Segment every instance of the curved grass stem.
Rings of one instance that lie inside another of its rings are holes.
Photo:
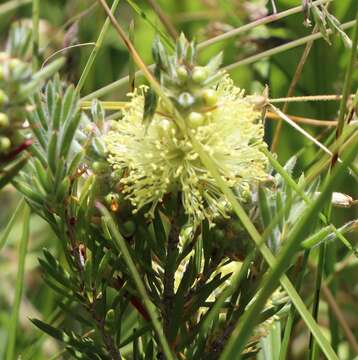
[[[110,25],[110,22],[109,17],[107,17],[101,29],[100,33],[96,42],[87,61],[87,62],[83,71],[76,87],[76,91],[80,92],[94,63],[98,54],[98,53],[102,46]],[[120,0],[115,0],[112,5],[111,9],[111,13],[114,14],[118,7],[119,3]]]

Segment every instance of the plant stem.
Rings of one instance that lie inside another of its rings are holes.
[[[342,99],[342,95],[313,95],[309,96],[301,96],[291,97],[275,98],[267,100],[271,103],[279,103],[284,102],[282,103],[295,102],[299,102],[320,101],[338,101]],[[349,95],[352,97],[355,95]]]
[[[273,22],[279,20],[288,16],[296,14],[302,11],[302,6],[298,6],[275,14],[269,15],[260,19],[254,21],[250,23],[229,31],[198,44],[198,48],[201,49],[217,43],[218,42],[226,40],[253,29],[253,28]],[[321,0],[317,1],[313,1],[312,5],[319,5],[332,1],[330,0]]]
[[[289,89],[287,94],[287,98],[291,97],[294,93],[296,86],[301,75],[303,70],[304,64],[305,64],[311,49],[313,45],[313,39],[306,44],[306,45],[297,67],[294,75],[290,84]],[[282,118],[278,123],[275,130],[271,148],[272,151],[275,152],[277,148],[280,139],[280,135],[283,123]],[[288,110],[289,103],[286,99],[282,110],[285,114]],[[312,31],[313,34],[317,32],[317,24]]]
[[[168,32],[174,40],[177,38],[178,38],[178,34],[175,28],[169,19],[167,15],[163,11],[158,3],[154,0],[147,0],[147,1],[156,13]]]
[[[233,70],[241,66],[250,64],[260,60],[280,53],[302,45],[310,41],[314,41],[319,39],[323,37],[321,33],[316,33],[287,43],[283,45],[278,46],[271,49],[249,57],[229,65],[223,68],[224,70],[229,71]],[[356,20],[352,20],[341,25],[341,29],[347,29],[352,27],[356,24]],[[331,34],[330,29],[326,33]]]
[[[40,0],[32,0],[32,54],[32,67],[33,71],[37,71],[39,64],[39,30],[40,8]]]
[[[111,215],[105,207],[97,203],[97,206],[107,221],[113,237],[114,242],[118,249],[123,255],[125,261],[133,278],[133,280],[136,286],[144,304],[149,315],[154,328],[158,335],[159,341],[163,349],[164,354],[168,360],[174,360],[173,356],[158,319],[158,316],[150,299],[143,283],[141,277],[131,256],[127,247],[126,242],[121,235],[116,225],[113,220]]]
[[[90,71],[103,44],[103,42],[108,31],[110,24],[110,20],[108,16],[107,17],[101,30],[98,38],[93,49],[92,50],[87,62],[76,87],[76,89],[79,93],[81,91],[83,86]],[[113,15],[117,9],[120,0],[114,0],[114,1],[110,10]]]
[[[295,318],[297,312],[294,306],[291,305],[289,314],[288,319],[287,319],[281,346],[280,350],[279,359],[280,360],[285,360],[287,359],[287,355],[292,329],[294,324]],[[306,250],[308,251],[305,251],[301,266],[301,271],[297,280],[297,282],[296,287],[298,292],[300,291],[304,277],[309,255],[310,250]]]
[[[173,341],[171,319],[173,318],[174,298],[175,293],[174,288],[176,265],[178,253],[178,245],[179,241],[180,229],[178,221],[180,199],[178,196],[177,201],[178,203],[175,210],[171,220],[171,226],[170,231],[168,236],[167,251],[164,273],[163,302],[164,333],[169,342],[169,346]]]
[[[299,116],[288,115],[289,118],[294,121],[294,122],[312,126],[323,127],[336,127],[337,125],[337,121],[325,120],[314,119],[301,117]],[[268,111],[266,114],[266,118],[272,120],[281,120],[280,116],[273,112]]]
[[[322,292],[326,300],[345,334],[348,341],[351,346],[352,350],[357,354],[358,354],[358,344],[356,339],[352,331],[349,327],[340,307],[339,306],[336,301],[334,296],[327,285],[324,282],[322,285]]]
[[[24,198],[22,198],[14,212],[5,229],[3,234],[0,239],[0,253],[6,242],[11,231],[18,217],[18,216],[23,209],[25,205],[25,201]]]
[[[313,307],[312,314],[317,323],[318,317],[320,297],[320,291],[323,277],[324,265],[326,250],[326,245],[324,242],[320,247],[319,252],[319,256],[317,270],[315,285]],[[309,360],[313,360],[318,358],[319,350],[316,343],[314,339],[311,334],[310,338],[309,349]]]
[[[129,92],[133,92],[135,88],[135,64],[131,56],[129,59],[128,69],[129,67]],[[129,28],[129,38],[130,42],[134,44],[135,30],[134,20],[133,19],[130,23]]]
[[[95,308],[95,303],[91,303],[93,304],[88,304],[89,308],[89,310],[93,318],[97,325],[106,348],[111,357],[111,360],[121,360],[122,358],[119,350],[116,346],[112,334],[108,333],[105,328],[105,319],[97,314]]]
[[[6,360],[11,360],[15,359],[15,354],[16,332],[17,331],[19,314],[20,306],[24,285],[24,281],[25,263],[26,259],[27,249],[29,238],[30,213],[30,209],[27,204],[24,208],[22,233],[19,248],[18,269],[15,287],[15,297],[10,320],[9,322],[8,337],[7,345]]]
[[[342,97],[339,110],[338,123],[336,130],[336,141],[338,140],[343,132],[345,124],[345,118],[347,106],[347,103],[351,89],[353,71],[356,61],[358,38],[358,9],[356,15],[356,24],[353,33],[352,47],[350,60],[346,70]],[[335,308],[330,307],[329,312],[329,323],[331,334],[333,348],[337,349],[339,340],[339,330],[337,320],[333,311]],[[334,267],[337,260],[337,251],[336,244],[327,244],[327,249],[326,270],[327,276],[334,271]],[[339,152],[340,148],[338,145],[331,162],[331,168],[335,166],[336,162],[339,157]],[[337,288],[337,281],[333,280],[330,286],[331,291],[328,289],[330,296],[332,291],[335,296]]]
[[[270,105],[271,109],[279,116],[281,117],[281,119],[285,121],[298,131],[308,139],[318,146],[318,147],[331,156],[333,156],[333,153],[324,145],[302,128],[298,125],[279,109],[272,105]]]
[[[358,10],[356,16],[352,46],[350,61],[348,67],[346,71],[344,84],[342,97],[340,105],[338,121],[338,125],[336,131],[336,137],[338,138],[341,134],[343,132],[345,115],[348,97],[349,97],[352,81],[353,70],[355,65],[356,59],[358,40]]]
[[[14,10],[21,6],[29,4],[33,1],[31,0],[10,0],[12,1],[8,1],[0,6],[0,15],[2,16],[6,14],[6,13]]]
[[[303,68],[307,60],[309,54],[313,45],[313,40],[310,40],[306,45],[297,67],[296,69],[288,90],[287,97],[292,96],[294,92],[298,82],[303,70]],[[280,139],[280,135],[283,123],[281,119],[277,125],[275,131],[271,149],[274,153],[276,150]],[[319,28],[317,23],[312,30],[312,34],[318,33]],[[288,101],[286,101],[283,108],[283,112],[286,113],[288,110],[288,105],[289,107]],[[329,7],[330,3],[328,2],[325,6],[326,10]],[[307,11],[309,12],[309,7]]]

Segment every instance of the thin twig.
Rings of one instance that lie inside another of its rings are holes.
[[[274,106],[275,105],[270,104],[271,109],[283,120],[289,124],[307,138],[314,143],[325,152],[331,156],[332,158],[333,154],[326,146],[321,143],[306,131],[303,129],[285,114],[280,110]]]
[[[307,118],[292,115],[288,115],[290,119],[297,123],[314,126],[321,127],[336,127],[337,125],[337,121],[322,120]],[[281,117],[277,114],[273,112],[268,111],[266,114],[266,117],[272,120],[281,120]]]
[[[331,94],[333,95],[319,95],[303,96],[289,97],[277,98],[269,99],[269,102],[272,103],[301,102],[322,101],[338,101],[342,99],[342,95],[335,95]],[[353,99],[354,95],[355,94],[353,94],[349,96]]]
[[[298,6],[275,14],[269,15],[245,25],[222,34],[205,41],[201,42],[198,46],[199,49],[201,49],[216,43],[222,41],[226,40],[253,29],[258,26],[267,24],[278,20],[291,15],[298,13],[302,11],[302,6]],[[312,3],[312,5],[318,5],[326,3],[332,0],[320,0]]]
[[[134,92],[135,86],[135,64],[131,57],[130,56],[128,65],[129,81],[129,92]],[[132,19],[129,25],[129,39],[134,45],[135,37],[135,24],[133,19]]]
[[[345,334],[347,339],[347,340],[356,354],[357,356],[358,354],[358,344],[342,313],[342,312],[335,299],[331,291],[325,283],[322,283],[322,292],[326,300],[337,320],[341,326],[341,328]]]
[[[174,40],[178,38],[178,34],[175,28],[168,17],[165,13],[161,8],[159,4],[154,0],[147,0],[147,1],[156,13],[166,29],[170,35]]]
[[[175,294],[174,287],[176,266],[175,266],[178,254],[178,248],[180,231],[180,227],[178,223],[180,196],[177,200],[178,203],[174,214],[171,221],[171,226],[170,231],[168,236],[167,249],[166,259],[165,264],[163,286],[163,309],[164,329],[164,333],[170,344],[172,346],[171,342],[175,339],[171,339],[170,335],[172,328],[172,324],[174,305],[174,298]]]
[[[93,42],[89,42],[87,43],[82,43],[69,46],[61,49],[57,51],[52,54],[47,58],[46,58],[41,67],[41,69],[44,68],[48,61],[57,55],[67,50],[74,48],[88,46],[95,46],[95,43]]]
[[[107,17],[101,29],[100,33],[93,49],[90,55],[83,71],[76,87],[76,90],[80,92],[89,73],[100,49],[103,43],[105,37],[108,31],[110,25],[110,21],[108,17]],[[111,8],[111,13],[115,13],[117,9],[119,2],[119,0],[115,0]]]
[[[309,54],[313,45],[313,39],[306,44],[306,45],[295,72],[289,87],[287,95],[287,99],[293,95],[300,77],[302,73],[304,65],[306,62]],[[271,148],[274,153],[278,145],[280,139],[280,135],[283,123],[283,120],[279,121],[275,130]],[[288,100],[286,100],[283,108],[283,112],[287,114],[288,108]],[[319,30],[317,24],[312,31],[313,34]]]
[[[322,38],[324,36],[320,33],[310,35],[294,40],[282,45],[273,48],[255,55],[251,56],[239,61],[229,65],[223,68],[224,70],[229,71],[236,69],[241,66],[250,64],[262,59],[267,58],[280,53],[291,49],[305,44],[310,41],[314,41]],[[353,27],[357,21],[353,20],[340,25],[343,30]],[[331,34],[332,32],[331,30],[327,30],[327,34]]]
[[[39,61],[39,30],[40,8],[40,0],[33,0],[32,5],[32,68],[34,72],[38,69]]]
[[[338,139],[342,133],[345,123],[345,114],[350,91],[351,91],[352,77],[354,66],[356,62],[356,58],[358,38],[358,10],[356,16],[356,21],[353,38],[352,43],[352,47],[350,61],[347,68],[345,76],[343,91],[342,97],[339,110],[338,121],[338,125],[336,131],[336,139]],[[338,150],[337,151],[337,157],[338,155]]]

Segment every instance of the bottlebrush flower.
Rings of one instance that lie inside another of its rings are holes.
[[[160,102],[149,126],[143,123],[144,96],[148,88],[142,87],[131,94],[132,99],[126,108],[122,119],[113,123],[111,129],[104,139],[107,145],[109,154],[108,160],[114,170],[121,169],[124,175],[120,181],[123,186],[123,191],[137,211],[149,204],[148,214],[152,215],[157,204],[163,201],[164,195],[174,191],[180,191],[184,209],[191,225],[196,226],[206,218],[212,225],[218,216],[227,216],[230,207],[215,180],[210,174],[195,151],[187,134],[180,130]],[[184,116],[186,128],[202,145],[214,161],[221,175],[236,192],[239,199],[243,200],[250,190],[250,186],[256,182],[268,178],[265,170],[267,162],[260,148],[265,145],[263,141],[263,128],[260,118],[260,114],[254,107],[249,97],[244,97],[244,91],[234,86],[233,81],[225,74],[215,88],[202,90],[201,96],[210,100],[211,107],[202,107],[196,111],[187,112]]]

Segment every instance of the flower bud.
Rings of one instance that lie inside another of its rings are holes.
[[[208,77],[208,71],[205,67],[199,66],[198,66],[194,68],[192,75],[192,80],[196,83],[201,83],[207,79]]]
[[[123,225],[123,231],[125,236],[130,236],[134,233],[136,228],[136,224],[131,220],[127,220]]]
[[[178,67],[177,71],[177,75],[179,79],[183,82],[187,80],[188,76],[188,72],[185,66],[181,65],[183,66]]]
[[[205,118],[204,117],[202,114],[195,112],[191,112],[188,117],[188,123],[191,128],[196,128],[203,125],[204,123]]]
[[[195,101],[195,99],[191,94],[187,92],[184,92],[180,94],[178,98],[178,102],[183,108],[187,108],[193,105]]]
[[[8,98],[6,94],[3,90],[0,89],[0,106],[3,106],[8,100]]]
[[[107,163],[103,162],[95,161],[92,165],[92,169],[95,174],[102,174],[108,171],[109,171],[109,167]]]
[[[7,137],[0,137],[0,153],[6,153],[10,150],[11,146],[11,142],[9,138]]]
[[[203,97],[204,101],[207,106],[215,106],[217,103],[217,93],[215,90],[211,89],[205,89],[203,92]]]
[[[4,113],[0,113],[0,129],[5,128],[7,128],[9,125],[9,120],[8,116]]]

